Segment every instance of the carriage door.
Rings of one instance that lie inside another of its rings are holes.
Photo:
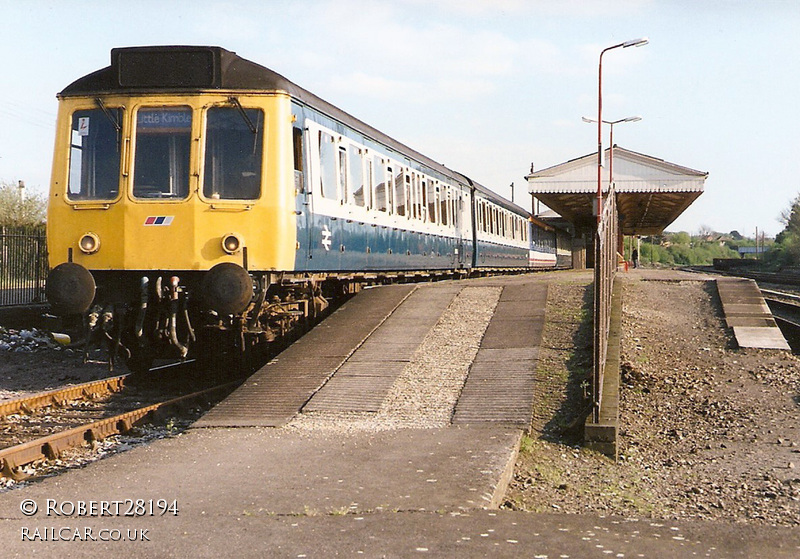
[[[467,266],[470,258],[467,253],[469,249],[467,242],[470,229],[471,216],[465,216],[464,211],[465,213],[464,193],[461,187],[456,187],[453,191],[453,203],[456,229],[458,233],[458,267],[463,268]]]
[[[308,182],[307,163],[303,123],[302,111],[292,129],[292,136],[294,160],[294,184],[296,204],[298,253],[296,259],[296,265],[302,263],[301,268],[306,268],[311,249],[310,242],[310,231],[312,214],[310,186]]]

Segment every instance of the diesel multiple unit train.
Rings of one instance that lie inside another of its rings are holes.
[[[90,331],[108,340],[114,353],[124,352],[137,367],[146,367],[153,356],[208,350],[220,339],[239,348],[276,338],[299,321],[323,311],[331,295],[365,281],[379,282],[386,277],[430,273],[466,274],[483,269],[556,267],[557,259],[556,230],[481,185],[411,149],[266,68],[220,47],[166,47],[113,48],[110,66],[78,79],[58,94],[59,108],[48,216],[48,242],[51,269],[45,292],[56,314],[83,316]]]

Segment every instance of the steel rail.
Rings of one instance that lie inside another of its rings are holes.
[[[106,438],[113,435],[126,433],[134,427],[162,419],[171,410],[183,407],[219,392],[224,392],[239,385],[242,381],[235,381],[144,407],[77,427],[4,449],[0,450],[1,474],[17,481],[31,476],[22,471],[21,467],[43,459],[55,460],[63,451]]]
[[[130,375],[121,375],[62,388],[0,402],[0,419],[19,412],[29,414],[36,410],[50,406],[64,407],[68,402],[87,399],[92,400],[108,394],[119,392],[124,388],[126,379]]]

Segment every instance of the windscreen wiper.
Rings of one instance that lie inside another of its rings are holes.
[[[243,119],[253,134],[257,134],[258,130],[256,126],[249,117],[239,101],[237,97],[229,97],[228,101],[236,106]]]
[[[95,101],[100,109],[102,110],[107,119],[110,121],[119,135],[121,132],[121,125],[117,119],[105,105],[101,98],[96,98]]]

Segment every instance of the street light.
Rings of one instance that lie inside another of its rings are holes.
[[[602,153],[602,62],[603,56],[606,52],[620,47],[625,48],[634,46],[638,47],[646,45],[649,42],[647,38],[640,38],[613,45],[602,50],[599,57],[598,78],[598,112],[597,119],[598,131],[597,135],[598,145],[597,178],[597,218],[598,226],[601,220],[602,208],[602,183],[601,185]]]
[[[615,124],[641,121],[643,117],[637,116],[633,116],[622,119],[611,121],[603,120],[602,123],[610,125],[609,157],[609,189],[613,184],[613,150],[614,146],[613,139],[613,129]],[[582,117],[582,121],[589,123],[595,123],[598,121],[586,117]]]

